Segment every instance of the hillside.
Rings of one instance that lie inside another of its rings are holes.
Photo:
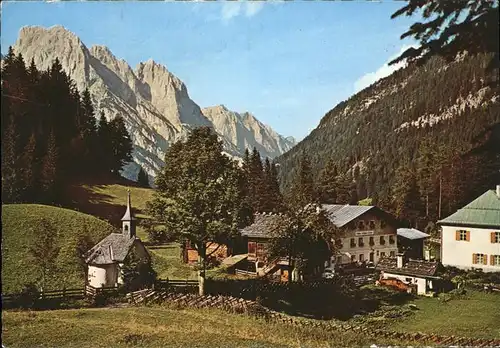
[[[139,63],[134,70],[126,61],[117,57],[105,46],[96,45],[89,48],[74,34],[61,26],[46,28],[35,26],[28,26],[20,30],[18,39],[13,47],[15,54],[22,53],[25,63],[33,60],[39,70],[47,70],[58,57],[64,71],[71,76],[80,92],[88,88],[96,110],[103,111],[108,120],[114,119],[117,115],[122,115],[133,142],[133,162],[125,167],[122,174],[129,179],[136,180],[139,163],[150,176],[154,176],[162,167],[166,149],[171,143],[184,138],[193,127],[204,126],[213,127],[225,144],[225,150],[231,157],[242,158],[246,147],[258,146],[263,156],[274,157],[291,148],[296,142],[292,139],[283,137],[259,122],[253,122],[251,129],[231,118],[218,119],[217,123],[212,123],[203,113],[200,107],[190,97],[186,85],[163,65],[156,62],[152,59]],[[226,133],[225,129],[232,129],[232,133]],[[259,135],[264,134],[261,138],[254,136],[254,133]]]
[[[483,54],[474,56],[463,54],[450,63],[435,57],[421,67],[410,66],[399,70],[356,94],[347,100],[338,104],[323,117],[318,127],[292,149],[275,160],[282,166],[280,171],[283,188],[288,189],[297,169],[300,155],[305,153],[311,162],[313,174],[317,178],[320,171],[329,160],[335,162],[343,174],[358,165],[366,182],[368,195],[378,196],[379,201],[390,200],[390,189],[394,186],[396,169],[406,162],[415,163],[420,145],[428,138],[433,149],[443,146],[449,149],[448,156],[453,152],[463,154],[475,147],[474,139],[491,126],[500,122],[500,99],[498,95],[498,85],[489,83],[499,70],[489,71],[485,69],[492,56]],[[482,194],[483,186],[475,190]],[[407,171],[416,169],[408,167]]]
[[[110,224],[95,217],[71,210],[50,206],[30,204],[15,204],[13,205],[2,205],[2,293],[12,293],[20,291],[25,284],[37,281],[40,277],[40,273],[30,255],[29,248],[37,242],[37,236],[39,223],[42,217],[54,228],[57,234],[57,241],[60,251],[56,263],[59,267],[49,282],[47,288],[60,289],[64,286],[68,288],[77,287],[82,287],[84,283],[84,271],[79,265],[75,250],[77,243],[77,238],[84,233],[88,234],[92,242],[96,243],[110,233],[117,231]]]

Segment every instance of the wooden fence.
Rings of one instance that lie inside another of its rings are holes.
[[[83,299],[86,297],[90,297],[94,298],[100,294],[108,294],[117,293],[118,289],[117,287],[96,288],[87,284],[84,288],[77,288],[53,290],[39,292],[35,291],[28,293],[7,294],[2,296],[2,305],[8,307],[16,307],[26,305],[29,303],[37,303],[41,304],[53,301],[63,302],[71,299],[76,300]]]
[[[68,289],[56,290],[45,291],[37,293],[36,299],[48,299],[71,298],[83,298],[85,294],[85,289],[81,288],[76,288],[72,289]],[[2,295],[2,303],[6,303],[15,301],[27,295],[23,294],[8,294],[6,295]]]

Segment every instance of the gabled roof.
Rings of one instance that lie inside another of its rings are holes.
[[[471,225],[500,228],[500,199],[494,190],[488,190],[482,195],[458,211],[444,219],[438,221],[439,224],[444,225]]]
[[[241,234],[244,236],[256,238],[270,238],[272,234],[274,229],[282,222],[286,219],[286,215],[281,214],[267,213],[257,213],[254,218],[254,222],[250,225],[246,227],[241,230]]]
[[[118,262],[123,262],[133,244],[136,240],[139,241],[141,240],[135,237],[130,238],[126,235],[121,233],[111,233],[97,244],[87,253],[86,264],[110,264]]]
[[[397,267],[397,257],[384,257],[379,260],[377,264],[376,269],[384,272],[405,275],[412,276],[429,277],[436,276],[440,264],[437,262],[433,262],[421,260],[415,260],[411,259],[407,261],[401,269]]]
[[[429,237],[430,235],[413,228],[398,228],[397,231],[397,235],[405,238],[413,240],[422,239]]]
[[[375,206],[346,205],[322,205],[322,206],[330,216],[333,223],[338,227],[342,227],[363,214],[375,208]]]

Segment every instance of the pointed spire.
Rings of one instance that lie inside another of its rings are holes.
[[[131,201],[130,194],[130,190],[128,187],[127,191],[128,193],[127,202],[127,206],[126,211],[124,215],[121,220],[124,221],[129,221],[133,220],[133,217],[131,211]]]

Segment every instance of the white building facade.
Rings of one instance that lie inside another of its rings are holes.
[[[452,266],[463,269],[481,269],[486,272],[500,272],[500,184],[495,190],[489,190],[472,202],[452,215],[438,222],[442,228],[441,239],[441,260],[443,265]]]
[[[341,236],[335,241],[338,252],[332,258],[329,267],[332,265],[340,265],[352,263],[366,263],[370,262],[377,264],[380,259],[386,257],[395,257],[398,251],[397,240],[397,224],[394,218],[389,214],[374,206],[344,205],[323,205],[323,207],[330,215],[333,223],[341,230]]]

